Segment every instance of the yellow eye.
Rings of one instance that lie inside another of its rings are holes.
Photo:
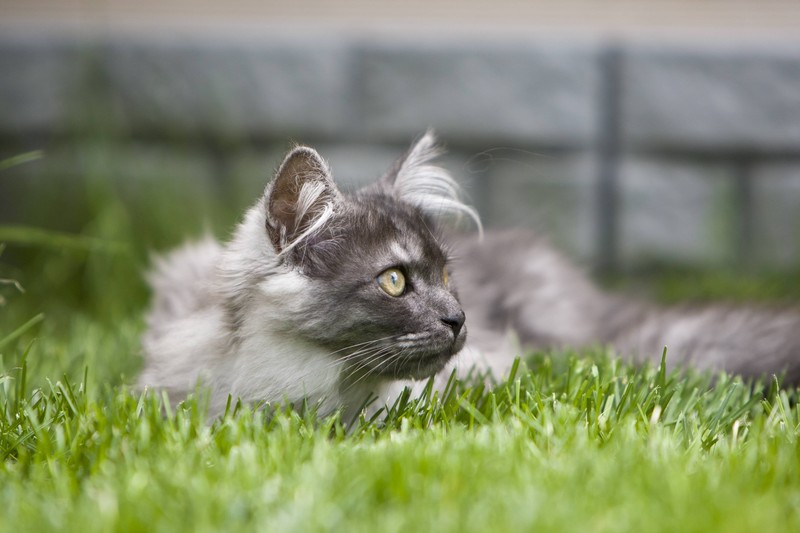
[[[406,281],[402,272],[395,268],[389,268],[377,276],[377,281],[382,290],[391,296],[397,297],[403,294],[405,290]]]
[[[446,267],[443,271],[443,281],[445,286],[448,286],[449,284],[449,275],[447,270]]]

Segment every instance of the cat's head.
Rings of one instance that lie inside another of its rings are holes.
[[[462,213],[480,224],[474,210],[457,200],[457,185],[445,171],[429,163],[438,153],[432,134],[424,135],[385,177],[373,185],[350,195],[340,192],[325,161],[310,147],[296,147],[287,155],[257,208],[264,209],[263,230],[275,264],[272,274],[275,283],[259,283],[260,291],[281,291],[291,278],[295,288],[285,294],[285,313],[279,318],[289,331],[295,331],[304,340],[319,344],[357,373],[394,378],[422,378],[432,375],[463,347],[466,337],[465,319],[450,272],[451,264],[448,250],[437,228],[443,217]]]

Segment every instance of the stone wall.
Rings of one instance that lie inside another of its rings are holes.
[[[736,263],[783,267],[800,265],[800,48],[651,44],[448,38],[426,40],[324,37],[312,40],[288,37],[159,37],[132,34],[100,37],[7,33],[0,36],[0,156],[43,146],[63,175],[81,176],[83,162],[97,138],[115,146],[115,164],[131,175],[175,168],[222,182],[232,175],[249,174],[262,181],[291,139],[317,145],[331,161],[337,177],[353,187],[380,174],[398,152],[429,126],[435,128],[449,149],[447,164],[461,179],[489,226],[528,225],[539,227],[574,254],[616,265],[633,265],[652,258],[713,265]],[[13,202],[6,188],[3,219],[13,218]]]

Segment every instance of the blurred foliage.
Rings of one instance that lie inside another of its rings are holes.
[[[121,153],[117,146],[96,141],[75,150],[49,154],[39,161],[23,163],[0,171],[0,193],[13,201],[3,200],[4,215],[0,221],[0,242],[6,242],[6,249],[0,261],[0,278],[13,279],[26,289],[26,298],[13,298],[9,286],[0,287],[9,307],[4,313],[21,306],[47,312],[57,322],[62,322],[75,312],[86,313],[95,318],[113,321],[141,310],[147,298],[143,275],[151,253],[168,248],[208,230],[224,237],[246,204],[233,199],[232,191],[243,184],[223,183],[224,177],[212,179],[204,165],[198,165],[190,157],[174,162],[145,150]],[[254,198],[263,183],[254,187],[257,176],[248,186]]]

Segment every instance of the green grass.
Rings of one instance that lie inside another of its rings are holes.
[[[0,237],[7,244],[0,261],[0,531],[221,531],[616,531],[800,531],[800,418],[797,391],[780,388],[775,381],[749,385],[734,377],[625,365],[600,348],[580,353],[531,353],[508,381],[492,387],[453,381],[444,393],[402,398],[382,418],[358,421],[348,429],[336,416],[319,420],[310,409],[300,414],[277,407],[233,406],[220,420],[207,421],[202,394],[169,408],[157,394],[142,395],[128,388],[140,366],[138,341],[147,294],[141,279],[149,248],[166,246],[197,232],[205,221],[189,216],[193,210],[205,213],[216,191],[158,188],[122,186],[98,171],[74,192],[83,199],[58,227],[58,195],[30,202],[40,207],[17,225],[0,227]],[[774,277],[748,277],[738,286],[732,275],[707,274],[680,279],[678,273],[647,283],[662,300],[751,296],[771,299]],[[225,231],[243,205],[234,200],[214,214],[209,227]]]
[[[49,381],[40,389],[26,390],[25,365],[3,377],[0,419],[0,503],[5,510],[0,525],[4,530],[151,530],[404,531],[410,528],[435,531],[553,530],[707,531],[796,530],[800,522],[800,455],[796,394],[774,387],[762,396],[735,379],[721,378],[712,385],[708,376],[667,374],[657,369],[634,369],[600,354],[538,356],[533,371],[520,371],[510,381],[489,390],[455,383],[445,394],[401,399],[383,420],[361,420],[348,432],[336,416],[319,421],[313,414],[240,407],[207,425],[202,400],[192,399],[167,412],[158,395],[141,396],[122,387],[98,384],[90,375],[76,383],[65,380]]]

